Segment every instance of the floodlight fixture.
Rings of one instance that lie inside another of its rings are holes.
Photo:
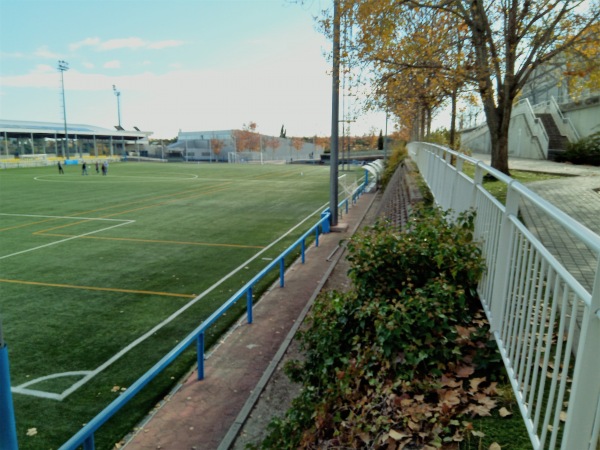
[[[57,67],[61,74],[61,79],[62,101],[63,109],[64,131],[64,135],[65,133],[63,144],[63,157],[68,159],[68,138],[67,129],[66,106],[65,96],[64,81],[64,72],[69,70],[69,63],[63,60],[59,60]]]
[[[121,121],[120,102],[120,96],[121,94],[114,84],[113,84],[112,88],[114,93],[117,98],[118,116],[118,125],[121,130]]]

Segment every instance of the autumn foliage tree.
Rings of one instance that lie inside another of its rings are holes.
[[[257,152],[261,150],[261,141],[260,134],[256,131],[257,127],[256,122],[251,121],[247,124],[244,124],[242,130],[234,130],[233,135],[236,145],[236,152],[253,151]]]
[[[596,53],[600,40],[598,26],[600,11],[598,0],[549,0],[542,2],[511,0],[340,0],[342,14],[349,18],[354,31],[354,57],[372,66],[378,103],[400,117],[403,112],[412,110],[412,121],[417,123],[421,133],[430,115],[428,111],[440,105],[443,98],[458,90],[463,85],[471,84],[478,92],[490,132],[492,166],[508,174],[508,134],[513,104],[519,93],[538,68],[560,57],[570,58],[572,52],[578,52],[578,64],[591,74],[600,63]],[[326,29],[330,29],[331,17],[326,15],[323,20]]]
[[[224,142],[222,140],[218,139],[211,139],[210,142],[211,149],[214,155],[219,156],[224,146]]]
[[[266,149],[271,149],[273,157],[276,150],[280,147],[281,143],[280,138],[268,136],[264,138],[263,142]]]
[[[294,149],[298,152],[301,150],[304,144],[304,140],[301,138],[297,137],[293,137],[291,140],[291,144]]]

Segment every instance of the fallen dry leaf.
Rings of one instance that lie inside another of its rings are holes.
[[[512,415],[512,412],[508,411],[505,407],[502,407],[499,411],[499,415],[504,418],[504,417],[508,417]]]
[[[396,441],[400,440],[406,437],[408,437],[411,435],[401,433],[394,430],[390,430],[389,435],[389,437],[395,440]]]
[[[459,378],[467,378],[474,373],[474,367],[470,365],[461,365],[457,368],[456,372],[456,376]]]
[[[29,436],[35,436],[37,433],[37,429],[35,428],[29,428],[27,431],[26,435]]]
[[[477,391],[479,387],[480,384],[486,380],[486,378],[484,377],[480,377],[478,378],[474,378],[469,381],[470,383],[470,390],[472,393]]]

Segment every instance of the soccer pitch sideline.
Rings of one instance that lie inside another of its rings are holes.
[[[259,165],[114,163],[105,177],[88,168],[89,175],[81,175],[81,167],[67,166],[63,175],[54,167],[0,170],[0,316],[9,353],[19,447],[23,449],[57,448],[131,384],[316,221],[329,200],[329,168],[320,166],[263,166]],[[96,435],[97,448],[109,448],[124,435],[171,389],[195,361],[195,353],[189,350]],[[236,319],[246,306],[242,304],[213,326],[207,338],[207,349]],[[257,295],[278,277],[275,273],[254,289]],[[360,171],[347,176],[360,178]]]

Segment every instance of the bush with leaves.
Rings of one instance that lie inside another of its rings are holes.
[[[475,296],[474,287],[482,274],[483,264],[480,250],[473,241],[474,212],[459,215],[455,223],[450,221],[448,213],[432,207],[421,207],[412,211],[407,232],[394,232],[388,223],[377,224],[365,233],[359,234],[351,240],[348,246],[350,253],[348,258],[351,263],[350,275],[359,294],[365,297],[392,297],[408,287],[421,288],[431,280],[441,278],[459,288],[469,288],[465,294],[471,302]]]
[[[483,262],[478,248],[472,239],[473,213],[463,215],[455,222],[449,221],[446,213],[431,208],[418,211],[412,216],[409,228],[404,232],[382,223],[354,237],[349,245],[351,267],[350,272],[356,289],[349,293],[327,292],[318,298],[308,319],[308,327],[298,335],[306,360],[288,363],[286,370],[292,380],[302,383],[303,389],[284,418],[274,420],[269,427],[270,433],[261,448],[382,448],[409,445],[440,447],[443,442],[458,441],[469,427],[468,418],[475,415],[488,415],[495,402],[489,398],[496,384],[482,376],[491,364],[498,364],[499,358],[488,332],[473,290],[483,270]]]
[[[557,157],[557,161],[567,161],[576,164],[586,164],[600,166],[600,132],[597,132],[576,142],[568,144],[567,149],[565,152]]]
[[[383,187],[387,186],[399,165],[406,159],[408,155],[405,142],[396,142],[392,148],[389,156],[385,162],[385,167],[384,171],[382,175],[381,183]]]

